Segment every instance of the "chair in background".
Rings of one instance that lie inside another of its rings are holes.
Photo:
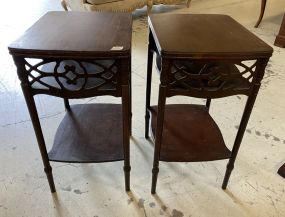
[[[264,15],[265,10],[266,6],[267,0],[261,0],[261,8],[259,18],[256,24],[255,23],[255,28],[257,28],[261,22]]]
[[[170,5],[177,4],[182,2],[186,2],[188,8],[190,5],[191,0],[61,0],[62,5],[65,10],[80,11],[101,11],[122,12],[131,12],[137,9],[142,7],[147,6],[147,10],[149,14],[150,13],[153,5],[162,4]]]

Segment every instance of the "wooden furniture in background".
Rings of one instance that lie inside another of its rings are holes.
[[[130,190],[130,170],[129,143],[131,116],[131,90],[130,86],[131,72],[131,47],[132,19],[131,14],[123,13],[95,13],[73,12],[50,12],[45,15],[29,29],[25,33],[24,35],[9,46],[9,50],[17,67],[17,71],[35,132],[51,191],[55,193],[55,188],[50,161],[78,163],[106,162],[124,160],[125,182],[125,189]],[[67,112],[56,133],[53,146],[48,154],[34,98],[38,94],[45,94],[63,98]],[[75,99],[107,95],[122,98],[122,104],[89,104],[70,106],[68,99]]]
[[[61,0],[62,5],[65,10],[80,11],[101,11],[122,12],[131,12],[142,7],[147,6],[147,10],[149,14],[150,13],[153,6],[154,5],[162,4],[169,5],[173,5],[185,2],[188,8],[190,5],[191,0],[118,0],[110,2],[106,1],[106,3],[102,3],[105,1],[100,1],[100,4],[96,3],[96,0]]]
[[[280,25],[280,29],[278,35],[276,37],[274,44],[276,46],[284,48],[285,46],[285,14],[284,14],[281,26]]]
[[[224,190],[227,186],[228,182],[252,109],[261,84],[267,62],[272,54],[273,49],[235,21],[230,16],[221,15],[159,14],[149,16],[149,37],[148,58],[146,104],[145,137],[149,138],[149,126],[153,135],[155,144],[154,153],[152,185],[151,192],[155,193],[160,161],[175,162],[190,162],[229,159],[222,187]],[[231,96],[241,94],[248,97],[233,147],[231,151],[226,146],[219,128],[209,113],[211,99]],[[153,57],[153,53],[157,54],[158,67],[160,75],[158,106],[150,106],[151,84]],[[208,99],[205,105],[181,104],[167,105],[165,99],[179,95]]]
[[[257,28],[261,22],[264,15],[265,10],[266,6],[267,0],[261,0],[261,8],[259,18],[256,24],[255,23],[255,28]]]

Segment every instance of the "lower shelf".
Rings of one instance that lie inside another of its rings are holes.
[[[122,113],[121,105],[113,104],[86,104],[82,105],[71,106],[71,110],[67,112],[65,116],[57,130],[52,148],[48,155],[51,161],[79,163],[104,162],[124,160],[123,144]]]
[[[205,106],[199,105],[166,105],[165,108],[164,123],[161,148],[160,157],[160,161],[177,162],[189,162],[208,161],[225,159],[230,158],[231,153],[225,145],[222,135],[217,125],[208,112]],[[157,106],[155,106],[150,108],[151,118],[151,130],[155,138],[156,123],[157,115]]]

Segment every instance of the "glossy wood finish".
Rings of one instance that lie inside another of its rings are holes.
[[[177,59],[178,57],[185,58],[206,59],[210,57],[231,59],[234,58],[248,58],[252,56],[259,57],[267,57],[272,50],[268,45],[244,27],[227,15],[209,15],[203,14],[197,15],[191,14],[187,15],[183,14],[174,14],[170,15],[166,14],[160,14],[158,15],[151,15],[149,19],[149,25],[151,30],[156,33],[153,36],[156,43],[159,54],[163,57],[173,58]],[[229,33],[225,35],[225,29]],[[167,29],[165,25],[162,24],[167,23]],[[178,32],[180,34],[174,34]]]
[[[207,108],[203,105],[172,105],[165,105],[165,114],[161,145],[160,158],[161,161],[176,162],[186,162],[209,161],[213,160],[226,159],[230,157],[231,153],[225,145],[222,135],[217,125],[210,115]],[[155,138],[157,114],[157,106],[150,108],[151,116],[151,126],[152,132]]]
[[[265,10],[266,6],[267,0],[261,0],[261,6],[259,18],[256,24],[255,23],[255,28],[257,28],[261,22],[264,15]]]
[[[101,57],[115,55],[120,56],[129,55],[131,46],[128,40],[131,38],[132,19],[130,13],[121,13],[117,14],[113,13],[97,13],[75,12],[49,12],[24,33],[21,38],[20,38],[9,45],[9,51],[15,55],[23,55],[31,57],[50,57],[52,54],[52,57],[77,57],[84,58]]]
[[[125,190],[130,191],[130,154],[129,143],[131,119],[131,35],[132,19],[131,14],[121,13],[94,13],[72,12],[49,12],[36,23],[21,37],[9,46],[9,50],[17,67],[17,72],[33,124],[47,177],[49,182],[51,192],[55,192],[55,189],[50,161],[85,163],[90,162],[104,162],[124,160]],[[67,113],[56,133],[54,144],[49,154],[48,154],[34,99],[36,94],[45,94],[63,98]],[[107,104],[93,105],[94,104],[69,106],[69,99],[74,99],[108,95],[122,98],[122,105]]]
[[[285,47],[285,14],[284,14],[281,26],[280,25],[280,29],[278,35],[276,37],[274,44],[276,46],[283,48]]]
[[[273,49],[227,15],[209,15],[169,14],[167,15],[152,15],[149,19],[150,32],[149,37],[147,82],[146,99],[146,116],[145,137],[149,138],[149,120],[151,115],[151,128],[155,138],[152,184],[151,193],[155,193],[160,160],[177,162],[186,161],[200,161],[217,160],[229,158],[227,168],[222,186],[224,190],[227,186],[230,175],[234,167],[234,163],[263,77],[266,65],[272,53]],[[218,127],[209,114],[211,99],[231,96],[241,94],[248,96],[232,151],[228,150]],[[157,107],[150,107],[152,64],[154,51],[157,56],[157,64],[160,76],[159,94]],[[181,95],[207,99],[206,105],[166,105],[166,98]]]

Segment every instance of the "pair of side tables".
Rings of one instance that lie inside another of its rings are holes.
[[[55,193],[55,188],[50,161],[82,163],[106,162],[124,160],[125,189],[130,191],[130,156],[131,114],[131,50],[132,18],[131,14],[123,13],[50,12],[45,15],[8,48],[13,57],[34,128],[51,191]],[[155,193],[160,161],[187,162],[229,159],[222,188],[226,188],[261,82],[268,61],[274,50],[227,15],[216,15],[163,14],[149,16],[149,37],[147,75],[145,138],[149,138],[149,129],[155,139],[152,186],[151,192]],[[248,97],[234,144],[231,152],[226,146],[219,128],[209,113],[211,99],[230,96],[242,93]],[[45,94],[63,98],[66,113],[56,133],[52,149],[48,153],[45,143],[34,99],[36,94]],[[122,104],[90,104],[69,106],[69,100],[104,95],[121,97]],[[158,106],[150,106],[152,68],[154,52],[156,56],[157,67],[160,75]],[[166,105],[166,98],[180,95],[207,99],[206,105],[178,104]]]

